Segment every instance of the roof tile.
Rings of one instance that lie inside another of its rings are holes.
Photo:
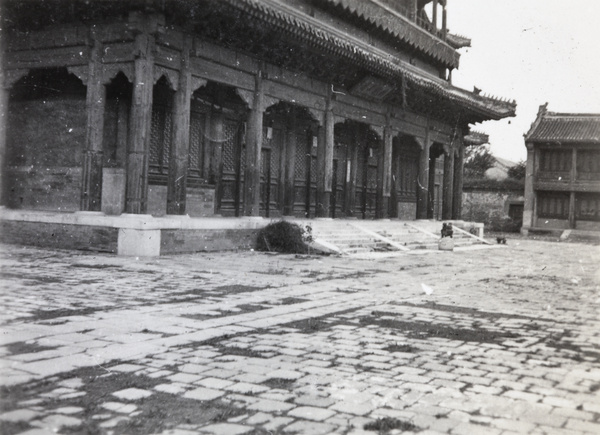
[[[600,143],[600,114],[564,114],[549,112],[543,115],[538,124],[527,136],[527,140],[531,141],[566,142],[575,142]]]

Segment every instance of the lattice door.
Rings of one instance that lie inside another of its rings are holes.
[[[222,146],[220,188],[218,201],[220,213],[225,216],[238,216],[240,212],[240,202],[243,177],[240,169],[244,167],[242,161],[245,156],[240,145],[240,123],[236,120],[226,119],[224,123],[224,141]]]
[[[172,121],[171,110],[166,106],[154,105],[152,110],[151,125],[150,151],[149,160],[149,184],[166,184],[167,180],[171,139]]]
[[[334,158],[334,170],[332,176],[332,196],[331,203],[332,211],[331,213],[332,217],[340,217],[345,215],[345,193],[348,164],[347,153],[348,147],[344,144],[340,143],[336,143]]]

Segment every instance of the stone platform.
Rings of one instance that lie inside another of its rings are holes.
[[[63,213],[6,209],[2,208],[0,212],[0,242],[20,245],[59,249],[68,249],[110,253],[127,256],[153,256],[199,252],[207,252],[254,249],[257,231],[278,219],[255,217],[212,217],[192,218],[188,216],[172,215],[162,216],[123,214],[117,216],[96,212]],[[423,220],[417,221],[337,219],[306,219],[284,218],[305,228],[309,226],[317,250],[343,255],[360,254],[376,251],[402,251],[414,249],[437,249],[441,222]],[[483,224],[460,221],[446,221],[454,223],[456,244],[462,246],[482,242],[473,235],[483,237]]]

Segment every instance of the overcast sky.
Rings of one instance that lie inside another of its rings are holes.
[[[558,112],[600,113],[600,24],[600,0],[448,0],[448,26],[451,32],[469,37],[472,41],[472,47],[462,49],[459,69],[453,72],[453,84],[471,91],[475,85],[484,93],[517,100],[517,116],[499,121],[493,121],[475,125],[475,129],[490,134],[491,152],[500,157],[515,161],[525,160],[526,154],[523,137],[534,120],[540,105],[549,102],[548,110]]]

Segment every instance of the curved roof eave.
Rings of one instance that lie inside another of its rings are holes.
[[[450,43],[443,40],[417,25],[406,17],[390,8],[378,2],[374,2],[363,0],[326,0],[328,3],[340,6],[355,15],[383,30],[389,34],[412,47],[421,51],[435,59],[450,68],[458,68],[460,55]]]
[[[245,6],[246,11],[257,17],[277,26],[283,31],[296,37],[302,37],[314,46],[336,56],[344,57],[373,72],[394,81],[406,78],[408,82],[418,88],[436,93],[441,96],[458,105],[471,115],[469,122],[480,122],[486,120],[497,120],[507,117],[515,116],[516,108],[516,102],[481,95],[458,88],[439,78],[424,75],[422,71],[390,54],[374,47],[360,40],[327,27],[308,15],[300,15],[296,9],[292,10],[279,2],[275,3],[268,0],[223,0],[235,7]]]

